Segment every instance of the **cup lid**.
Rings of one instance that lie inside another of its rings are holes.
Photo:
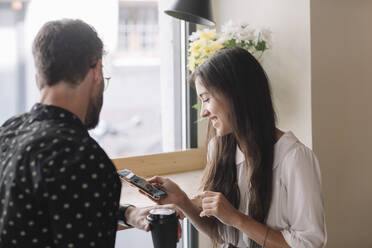
[[[148,220],[152,222],[155,221],[160,220],[164,220],[168,219],[177,218],[178,216],[177,212],[175,210],[171,209],[152,209],[154,210],[150,210],[150,214],[147,217]]]
[[[152,209],[151,211],[150,209],[150,214],[155,215],[171,215],[175,213],[175,210],[171,209]]]

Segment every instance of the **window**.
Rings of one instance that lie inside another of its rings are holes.
[[[79,18],[94,26],[104,42],[107,53],[104,59],[104,71],[111,76],[110,84],[104,95],[104,102],[99,126],[90,133],[103,147],[111,157],[123,157],[181,149],[182,141],[181,91],[180,28],[179,22],[163,14],[163,9],[172,1],[168,0],[109,0],[89,1],[89,8],[86,0],[70,0],[48,1],[37,0],[17,1],[18,5],[13,5],[16,0],[0,1],[0,38],[2,43],[0,61],[0,121],[3,122],[12,116],[29,110],[33,104],[39,100],[39,95],[34,78],[35,71],[31,50],[31,44],[36,33],[46,21],[64,18]],[[130,247],[128,243],[133,242],[133,247],[146,247],[151,245],[140,243],[151,241],[150,234],[134,230],[122,232],[125,237],[118,236],[118,248],[122,245]]]
[[[22,9],[17,9],[17,6],[14,6],[9,2],[0,1],[0,38],[1,42],[0,51],[0,111],[0,122],[3,123],[8,118],[16,113],[19,113],[25,110],[24,91],[23,89],[25,84],[24,77],[25,72],[24,63],[24,56],[22,48],[24,45],[24,33],[22,24],[26,12]]]
[[[0,34],[2,38],[0,65],[1,90],[0,121],[4,121],[11,116],[28,110],[39,98],[39,93],[35,85],[34,78],[35,73],[31,51],[32,40],[42,24],[47,21],[65,17],[82,19],[94,26],[104,41],[107,52],[104,61],[105,70],[111,77],[109,88],[105,92],[100,124],[91,134],[104,148],[111,157],[128,156],[166,151],[170,151],[181,148],[181,91],[180,80],[175,78],[180,78],[179,59],[180,42],[178,36],[180,32],[179,24],[169,17],[165,16],[159,9],[164,8],[170,1],[144,0],[140,1],[112,0],[93,1],[88,9],[84,0],[47,1],[35,0],[21,3],[21,8],[13,8],[10,0],[0,2]]]
[[[159,42],[158,1],[118,1],[118,13],[116,34],[117,40],[116,46],[109,53],[104,63],[107,70],[111,77],[110,87],[105,94],[104,106],[102,111],[100,125],[91,133],[97,139],[111,157],[128,156],[159,152],[163,151],[163,144],[162,135],[170,135],[162,132],[161,90],[160,71],[161,63]],[[175,104],[174,99],[169,99],[169,104]]]
[[[121,1],[119,4],[119,25],[118,50],[128,53],[138,53],[145,54],[148,56],[154,55],[155,56],[159,56],[159,42],[158,6],[156,1],[137,2],[127,1]]]

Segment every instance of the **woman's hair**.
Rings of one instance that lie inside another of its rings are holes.
[[[212,95],[217,94],[224,96],[227,102],[232,133],[220,137],[215,135],[215,130],[208,123],[208,140],[213,152],[209,154],[208,164],[204,173],[202,184],[203,189],[220,192],[224,195],[235,208],[239,208],[240,197],[235,160],[236,148],[238,144],[246,159],[246,166],[250,166],[251,178],[247,177],[251,184],[249,206],[249,215],[260,223],[265,223],[271,203],[272,195],[272,188],[274,145],[276,141],[275,113],[272,102],[268,79],[263,69],[257,60],[246,50],[237,47],[221,49],[209,58],[195,70],[190,79],[191,84],[195,83],[196,78],[199,78],[203,85]],[[250,247],[259,247],[252,239]]]

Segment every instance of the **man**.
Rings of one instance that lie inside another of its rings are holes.
[[[93,128],[97,125],[103,101],[104,81],[102,70],[103,45],[95,30],[81,20],[66,20],[48,22],[40,30],[33,43],[33,53],[36,69],[36,81],[41,93],[41,101],[32,107],[31,111],[7,120],[0,129],[0,247],[114,247],[118,215],[134,226],[146,230],[150,230],[145,218],[150,208],[139,209],[131,206],[118,211],[121,185],[113,164],[101,147],[89,136],[88,129]]]

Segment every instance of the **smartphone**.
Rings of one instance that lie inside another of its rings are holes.
[[[166,192],[163,191],[155,187],[155,186],[148,182],[144,179],[134,174],[132,171],[126,169],[124,170],[118,171],[118,174],[120,178],[126,181],[142,190],[145,193],[154,199],[157,200],[166,195]]]

